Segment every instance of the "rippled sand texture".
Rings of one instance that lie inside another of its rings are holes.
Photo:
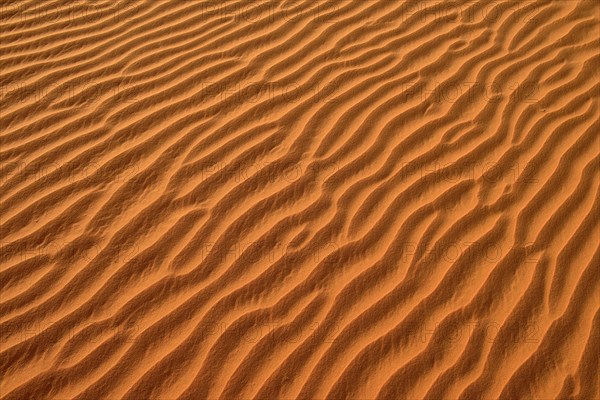
[[[596,1],[363,1],[3,0],[1,20],[1,138],[0,399],[230,399],[391,399],[395,400],[574,399],[599,399],[600,307],[599,192],[600,168],[600,2]]]

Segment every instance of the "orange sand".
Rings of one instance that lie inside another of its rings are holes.
[[[600,311],[600,3],[596,0],[416,0],[216,0],[2,0],[0,4],[0,233],[0,399],[186,399],[263,400],[298,399],[482,400],[489,399],[599,399]]]

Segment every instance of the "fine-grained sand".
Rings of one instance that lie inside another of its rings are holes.
[[[400,400],[590,400],[600,398],[600,1],[594,0],[0,0],[0,399],[37,400],[47,399]]]

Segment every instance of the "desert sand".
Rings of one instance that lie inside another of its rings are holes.
[[[381,400],[599,399],[600,351],[600,2],[593,0],[412,0],[2,0],[0,22],[0,255],[0,399],[66,399]]]

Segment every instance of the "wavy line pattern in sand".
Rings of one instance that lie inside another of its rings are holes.
[[[599,188],[600,174],[600,3],[593,1],[386,1],[123,0],[107,1],[3,1],[0,22],[0,161],[1,167],[0,398],[5,399],[590,399],[599,398],[600,266]]]

